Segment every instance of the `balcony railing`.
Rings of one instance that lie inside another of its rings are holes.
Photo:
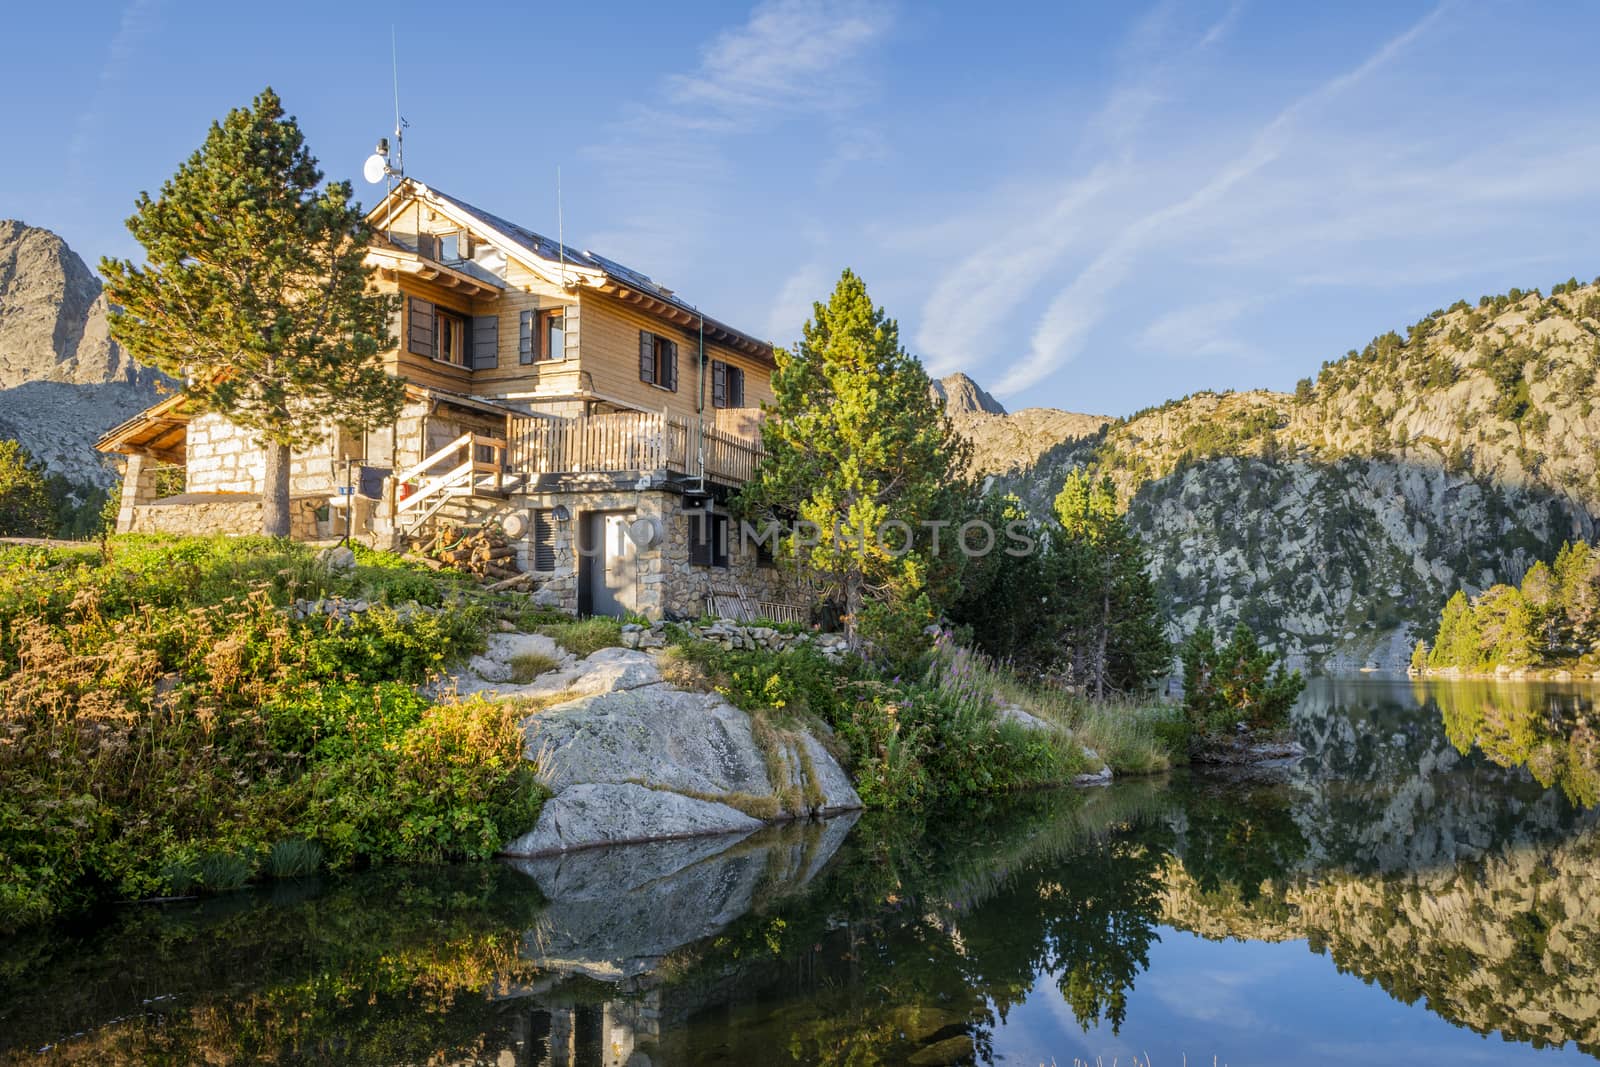
[[[661,413],[627,412],[570,418],[514,417],[508,421],[508,469],[534,477],[548,474],[650,472],[663,471],[692,476],[701,474],[702,455],[706,478],[735,487],[752,479],[762,454],[759,444],[709,426]]]

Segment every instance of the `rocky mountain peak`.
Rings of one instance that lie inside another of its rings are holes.
[[[79,384],[134,383],[135,366],[109,337],[107,306],[99,280],[79,256],[56,233],[15,220],[0,220],[0,389],[7,389],[32,381],[52,381]]]
[[[952,414],[977,412],[1000,415],[1006,414],[1005,408],[966,374],[957,372],[930,383],[931,390],[936,398],[944,403],[947,411]]]

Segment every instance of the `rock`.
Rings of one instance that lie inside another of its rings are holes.
[[[997,709],[996,716],[1000,721],[1016,723],[1029,730],[1050,730],[1055,728],[1052,724],[1033,715],[1016,704],[1006,703]]]
[[[337,545],[324,549],[316,554],[315,563],[329,574],[338,575],[348,574],[354,571],[357,562],[354,551],[347,545]]]
[[[766,797],[773,793],[761,752],[754,740],[749,716],[719,697],[656,685],[649,688],[605,691],[542,710],[523,722],[529,758],[542,754],[550,787],[558,792],[576,784],[637,782],[657,788],[711,795],[738,793]]]
[[[1073,777],[1070,783],[1075,786],[1090,786],[1109,785],[1113,780],[1113,770],[1108,766],[1102,766],[1101,770],[1096,772],[1080,774]]]
[[[479,678],[489,683],[499,683],[509,681],[512,675],[510,664],[481,655],[471,657],[468,664],[468,669]]]
[[[597,651],[580,662],[567,657],[568,666],[540,677],[531,685],[518,690],[519,695],[538,697],[565,693],[573,697],[590,696],[662,684],[663,680],[656,660],[647,653],[625,648],[605,648]]]
[[[713,834],[748,833],[762,827],[757,820],[726,805],[633,784],[595,782],[570,786],[545,802],[535,829],[511,841],[502,851],[508,856],[536,856],[605,844],[654,841]]]
[[[810,764],[815,773],[815,784],[821,795],[821,801],[810,812],[815,815],[829,815],[847,811],[859,810],[864,807],[848,775],[817,738],[807,733],[802,738]],[[797,765],[791,760],[791,769]]]
[[[563,599],[559,591],[549,587],[542,587],[533,593],[531,598],[534,605],[542,607],[561,607]]]

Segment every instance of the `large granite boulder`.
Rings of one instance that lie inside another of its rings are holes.
[[[781,820],[855,810],[862,806],[846,772],[816,736],[800,726],[756,733],[751,717],[717,694],[677,689],[663,681],[658,660],[649,652],[620,648],[602,649],[579,661],[568,655],[560,660],[533,635],[501,634],[453,683],[458,690],[524,702],[526,751],[552,793],[534,829],[505,846],[507,855],[533,856],[625,841],[646,841],[750,831],[766,819]],[[511,659],[535,651],[558,665],[528,683],[509,682]]]

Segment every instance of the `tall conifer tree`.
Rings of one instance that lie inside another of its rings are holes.
[[[963,479],[971,449],[933,399],[923,366],[901,346],[897,323],[872,303],[863,280],[846,269],[827,304],[817,303],[795,351],[778,350],[773,386],[775,400],[762,430],[766,457],[743,499],[751,510],[791,514],[815,532],[815,544],[796,536],[786,540],[788,555],[841,601],[848,636],[857,641],[865,614],[874,606],[923,604],[931,619],[930,582],[944,571],[940,556],[960,559],[953,529],[945,530],[939,556],[932,552],[931,536],[921,523],[951,518],[967,492]],[[902,522],[917,540],[905,553]]]
[[[195,406],[255,432],[266,454],[263,494],[264,533],[288,535],[290,451],[317,443],[332,422],[357,431],[394,418],[403,400],[403,382],[385,373],[378,355],[392,344],[390,323],[399,299],[377,293],[363,260],[371,233],[346,181],[326,184],[294,118],[286,117],[279,97],[268,87],[245,109],[235,109],[211,128],[203,145],[165,182],[157,198],[142,193],[127,226],[146,251],[146,265],[106,258],[101,265],[113,311],[110,331],[135,359],[175,377]]]

